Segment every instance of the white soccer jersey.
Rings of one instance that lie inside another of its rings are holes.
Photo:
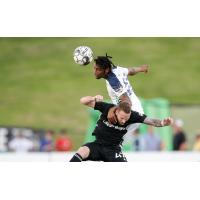
[[[109,74],[107,79],[106,80],[106,84],[109,96],[114,104],[118,104],[119,100],[119,98],[122,94],[126,93],[129,97],[132,103],[132,110],[142,113],[144,113],[140,102],[138,98],[135,94],[129,82],[128,77],[128,69],[126,68],[121,67],[117,66],[117,67],[112,69],[112,70]]]

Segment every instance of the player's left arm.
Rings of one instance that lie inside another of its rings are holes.
[[[169,117],[162,120],[149,118],[147,117],[145,118],[143,123],[149,125],[151,125],[157,127],[162,127],[171,125],[173,123],[173,119],[170,117]]]
[[[103,96],[99,95],[95,95],[97,96],[87,96],[83,97],[80,99],[80,103],[89,107],[95,108],[93,107],[95,107],[95,103],[98,102],[104,101],[103,100]]]
[[[145,64],[137,67],[129,68],[128,69],[128,75],[131,76],[136,75],[136,74],[141,72],[146,73],[148,73],[149,67],[149,65]]]

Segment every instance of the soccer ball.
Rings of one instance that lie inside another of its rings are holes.
[[[84,46],[81,46],[77,47],[74,51],[73,56],[75,63],[79,64],[80,65],[88,65],[93,59],[93,53],[90,47]]]

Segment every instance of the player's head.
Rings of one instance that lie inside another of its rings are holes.
[[[116,112],[117,119],[119,124],[121,125],[125,124],[125,121],[126,123],[129,119],[131,115],[131,106],[129,102],[123,101],[124,102],[120,102],[118,105]]]
[[[94,60],[95,64],[94,62],[94,74],[96,78],[96,79],[105,78],[106,78],[108,74],[112,69],[114,67],[115,67],[111,60],[109,60],[113,57],[111,57],[106,54],[106,56],[99,56],[95,59]]]

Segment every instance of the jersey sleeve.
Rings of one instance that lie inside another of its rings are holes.
[[[132,111],[130,119],[131,122],[136,123],[143,123],[145,119],[147,116],[144,114],[134,111]]]
[[[114,104],[111,104],[103,102],[96,102],[94,108],[94,110],[97,110],[101,112],[102,113],[106,111],[110,108],[114,106]]]
[[[129,70],[129,69],[124,67],[118,66],[118,67],[124,75],[124,76],[128,76]]]

